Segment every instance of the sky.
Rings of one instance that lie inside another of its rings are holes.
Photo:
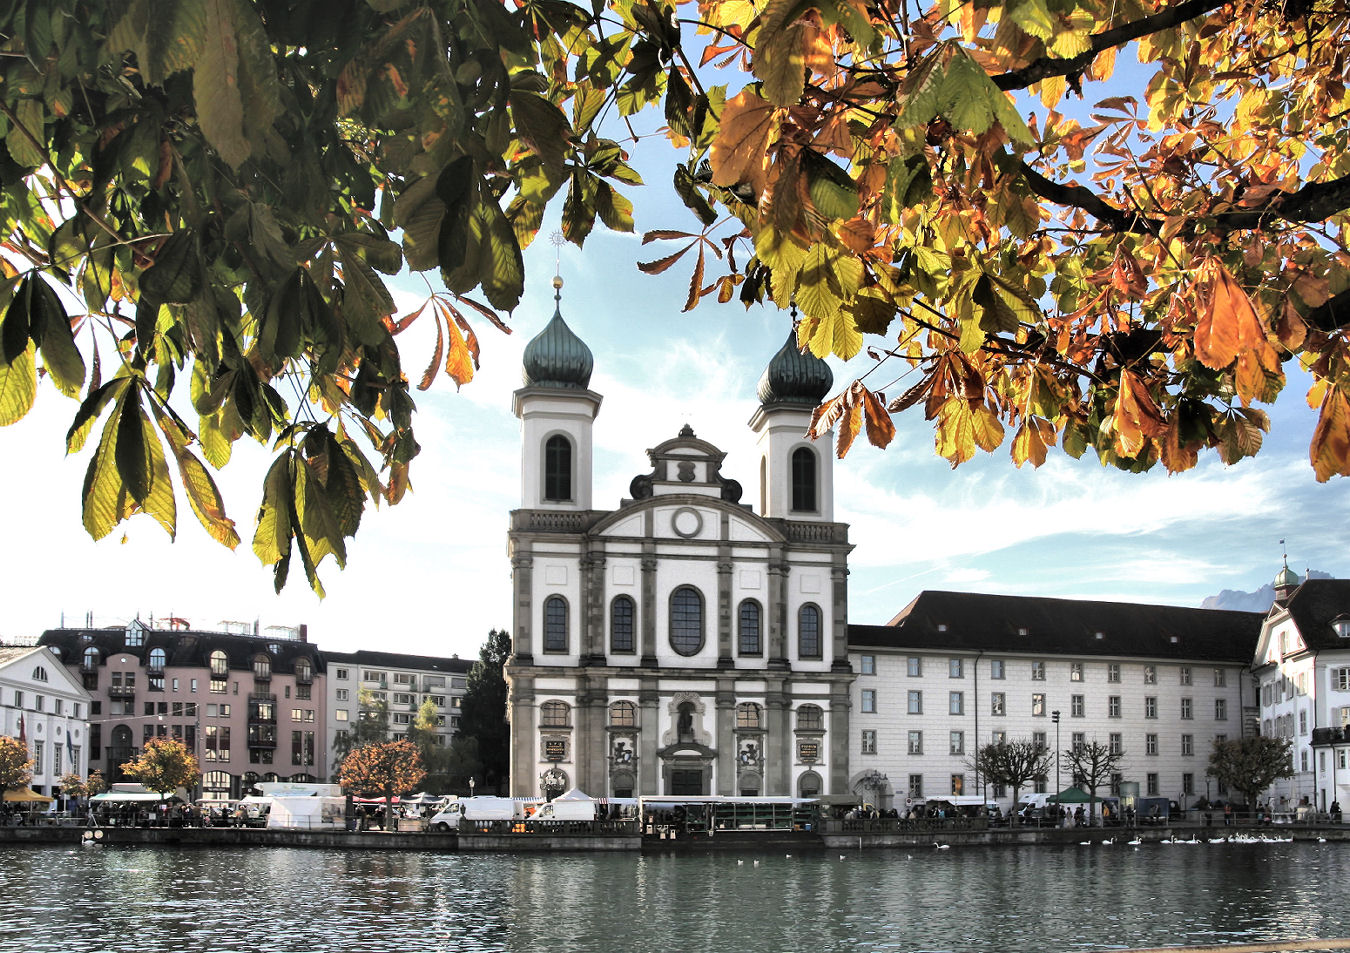
[[[177,540],[142,515],[99,542],[92,541],[80,525],[80,484],[97,436],[76,456],[64,455],[64,435],[77,406],[44,385],[28,418],[0,431],[0,492],[8,502],[0,593],[0,639],[32,639],[48,628],[178,617],[203,630],[307,626],[309,640],[332,652],[365,649],[474,658],[489,630],[511,626],[510,566],[506,553],[507,516],[520,502],[519,423],[511,412],[511,392],[521,385],[520,352],[551,316],[555,264],[564,279],[563,316],[595,354],[591,388],[604,398],[595,426],[594,506],[615,509],[635,475],[651,471],[646,452],[686,425],[727,453],[722,474],[741,482],[753,500],[757,469],[749,425],[758,378],[789,332],[789,316],[775,309],[709,302],[682,314],[692,262],[655,277],[640,274],[634,263],[670,255],[677,245],[639,243],[644,229],[691,227],[691,217],[665,198],[675,156],[644,145],[636,163],[650,187],[629,190],[638,208],[636,235],[596,230],[581,249],[549,243],[550,220],[526,254],[527,289],[505,336],[478,319],[483,363],[474,381],[459,390],[442,374],[430,391],[417,394],[416,432],[423,451],[412,467],[412,491],[398,506],[367,511],[342,572],[329,559],[319,567],[327,598],[310,592],[297,562],[286,590],[274,595],[271,571],[251,553],[253,521],[270,453],[245,439],[217,478],[244,543],[232,552],[209,539],[180,495]],[[851,526],[850,622],[883,624],[925,588],[1194,606],[1224,589],[1256,590],[1280,570],[1283,538],[1291,567],[1350,577],[1350,503],[1344,481],[1317,484],[1307,458],[1316,415],[1305,404],[1307,380],[1295,378],[1272,410],[1273,427],[1259,456],[1227,468],[1211,454],[1187,474],[1127,474],[1055,452],[1041,469],[1013,467],[1006,447],[953,469],[934,452],[932,432],[918,408],[901,416],[891,448],[881,452],[860,441],[835,467],[836,518]],[[409,379],[416,380],[431,357],[430,341],[415,327],[400,340]],[[403,314],[415,309],[428,291],[423,276],[401,275],[391,283]],[[847,366],[834,360],[835,392],[869,367],[864,353]]]

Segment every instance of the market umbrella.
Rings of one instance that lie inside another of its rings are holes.
[[[1088,803],[1091,799],[1089,795],[1077,787],[1070,787],[1060,792],[1059,794],[1048,799],[1049,801],[1064,804],[1079,804]]]
[[[28,803],[38,803],[51,804],[54,799],[37,793],[26,787],[5,790],[3,794],[3,801],[7,802]]]

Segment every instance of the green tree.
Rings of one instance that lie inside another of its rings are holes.
[[[977,775],[983,775],[989,784],[1009,786],[1012,790],[1013,804],[1018,803],[1020,790],[1036,778],[1046,776],[1052,763],[1052,756],[1045,746],[1028,739],[1015,739],[989,743],[979,748],[969,765]]]
[[[1292,741],[1264,736],[1249,736],[1241,738],[1213,742],[1206,774],[1215,778],[1217,782],[1242,794],[1248,811],[1255,807],[1261,794],[1277,780],[1292,777],[1294,773],[1291,759]]]
[[[562,233],[580,245],[596,225],[632,231],[631,188],[642,184],[610,127],[637,142],[627,117],[656,109],[675,151],[669,188],[692,217],[644,236],[682,244],[640,268],[653,274],[692,261],[687,310],[704,298],[800,308],[797,341],[819,355],[868,353],[878,366],[822,406],[813,433],[835,426],[842,455],[860,432],[881,447],[894,437],[893,414],[922,405],[939,453],[956,464],[1008,443],[1014,463],[1040,465],[1054,446],[1128,470],[1192,468],[1204,450],[1231,462],[1258,452],[1290,360],[1312,373],[1310,462],[1319,481],[1350,473],[1350,278],[1345,227],[1350,200],[1350,131],[1341,53],[1350,38],[1350,12],[1331,4],[1206,0],[1069,0],[763,3],[723,0],[423,4],[417,0],[122,0],[16,0],[0,8],[4,276],[0,276],[0,425],[28,413],[41,376],[78,403],[66,447],[79,452],[102,419],[83,487],[83,525],[97,539],[137,512],[176,532],[175,483],[208,533],[229,547],[241,541],[211,474],[242,436],[273,444],[251,547],[283,587],[296,555],[313,589],[328,556],[340,567],[368,503],[401,499],[418,449],[399,333],[414,323],[434,324],[436,343],[421,388],[443,367],[457,385],[470,382],[480,350],[476,329],[500,325],[523,293],[523,256],[551,203],[562,202]],[[401,318],[382,275],[437,271],[445,290]],[[1114,75],[1121,49],[1142,61],[1129,79]]]
[[[480,649],[480,656],[468,674],[459,725],[454,739],[473,739],[476,743],[475,755],[481,767],[477,790],[481,792],[503,792],[509,778],[510,726],[507,717],[507,688],[504,675],[504,667],[511,650],[509,635],[504,631],[492,630]]]
[[[26,744],[10,736],[0,736],[0,792],[24,787],[31,781],[34,761],[30,755]]]
[[[1089,795],[1089,817],[1095,823],[1097,798],[1096,792],[1099,787],[1109,784],[1112,774],[1118,771],[1124,756],[1123,750],[1115,750],[1095,740],[1066,749],[1063,754],[1070,768],[1073,782]]]
[[[355,719],[348,731],[336,735],[333,742],[334,762],[336,766],[333,773],[335,781],[341,764],[351,750],[364,745],[380,743],[389,740],[390,728],[389,708],[387,698],[381,698],[372,689],[361,688],[358,693],[358,706]]]
[[[393,802],[394,796],[411,793],[426,775],[416,746],[405,738],[392,741],[368,744],[353,748],[342,762],[339,777],[342,787],[360,796],[385,798],[385,817],[386,829],[395,829]]]
[[[164,796],[172,793],[181,787],[192,788],[199,782],[201,774],[196,757],[180,740],[170,737],[154,737],[147,740],[139,755],[134,759],[120,766],[124,773],[150,790]]]
[[[407,739],[416,746],[426,772],[425,784],[428,791],[447,792],[452,791],[450,772],[451,755],[448,746],[440,743],[441,736],[438,730],[442,717],[435,703],[429,697],[421,705],[406,734]]]

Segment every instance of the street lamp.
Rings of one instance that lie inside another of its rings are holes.
[[[1055,788],[1054,792],[1057,800],[1060,792],[1060,713],[1059,709],[1051,712],[1053,722],[1056,728],[1056,740],[1055,763],[1056,767],[1055,784]]]

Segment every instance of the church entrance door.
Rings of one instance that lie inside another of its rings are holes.
[[[670,776],[671,780],[671,787],[670,794],[676,796],[700,796],[704,794],[703,777],[703,770],[673,769]]]

